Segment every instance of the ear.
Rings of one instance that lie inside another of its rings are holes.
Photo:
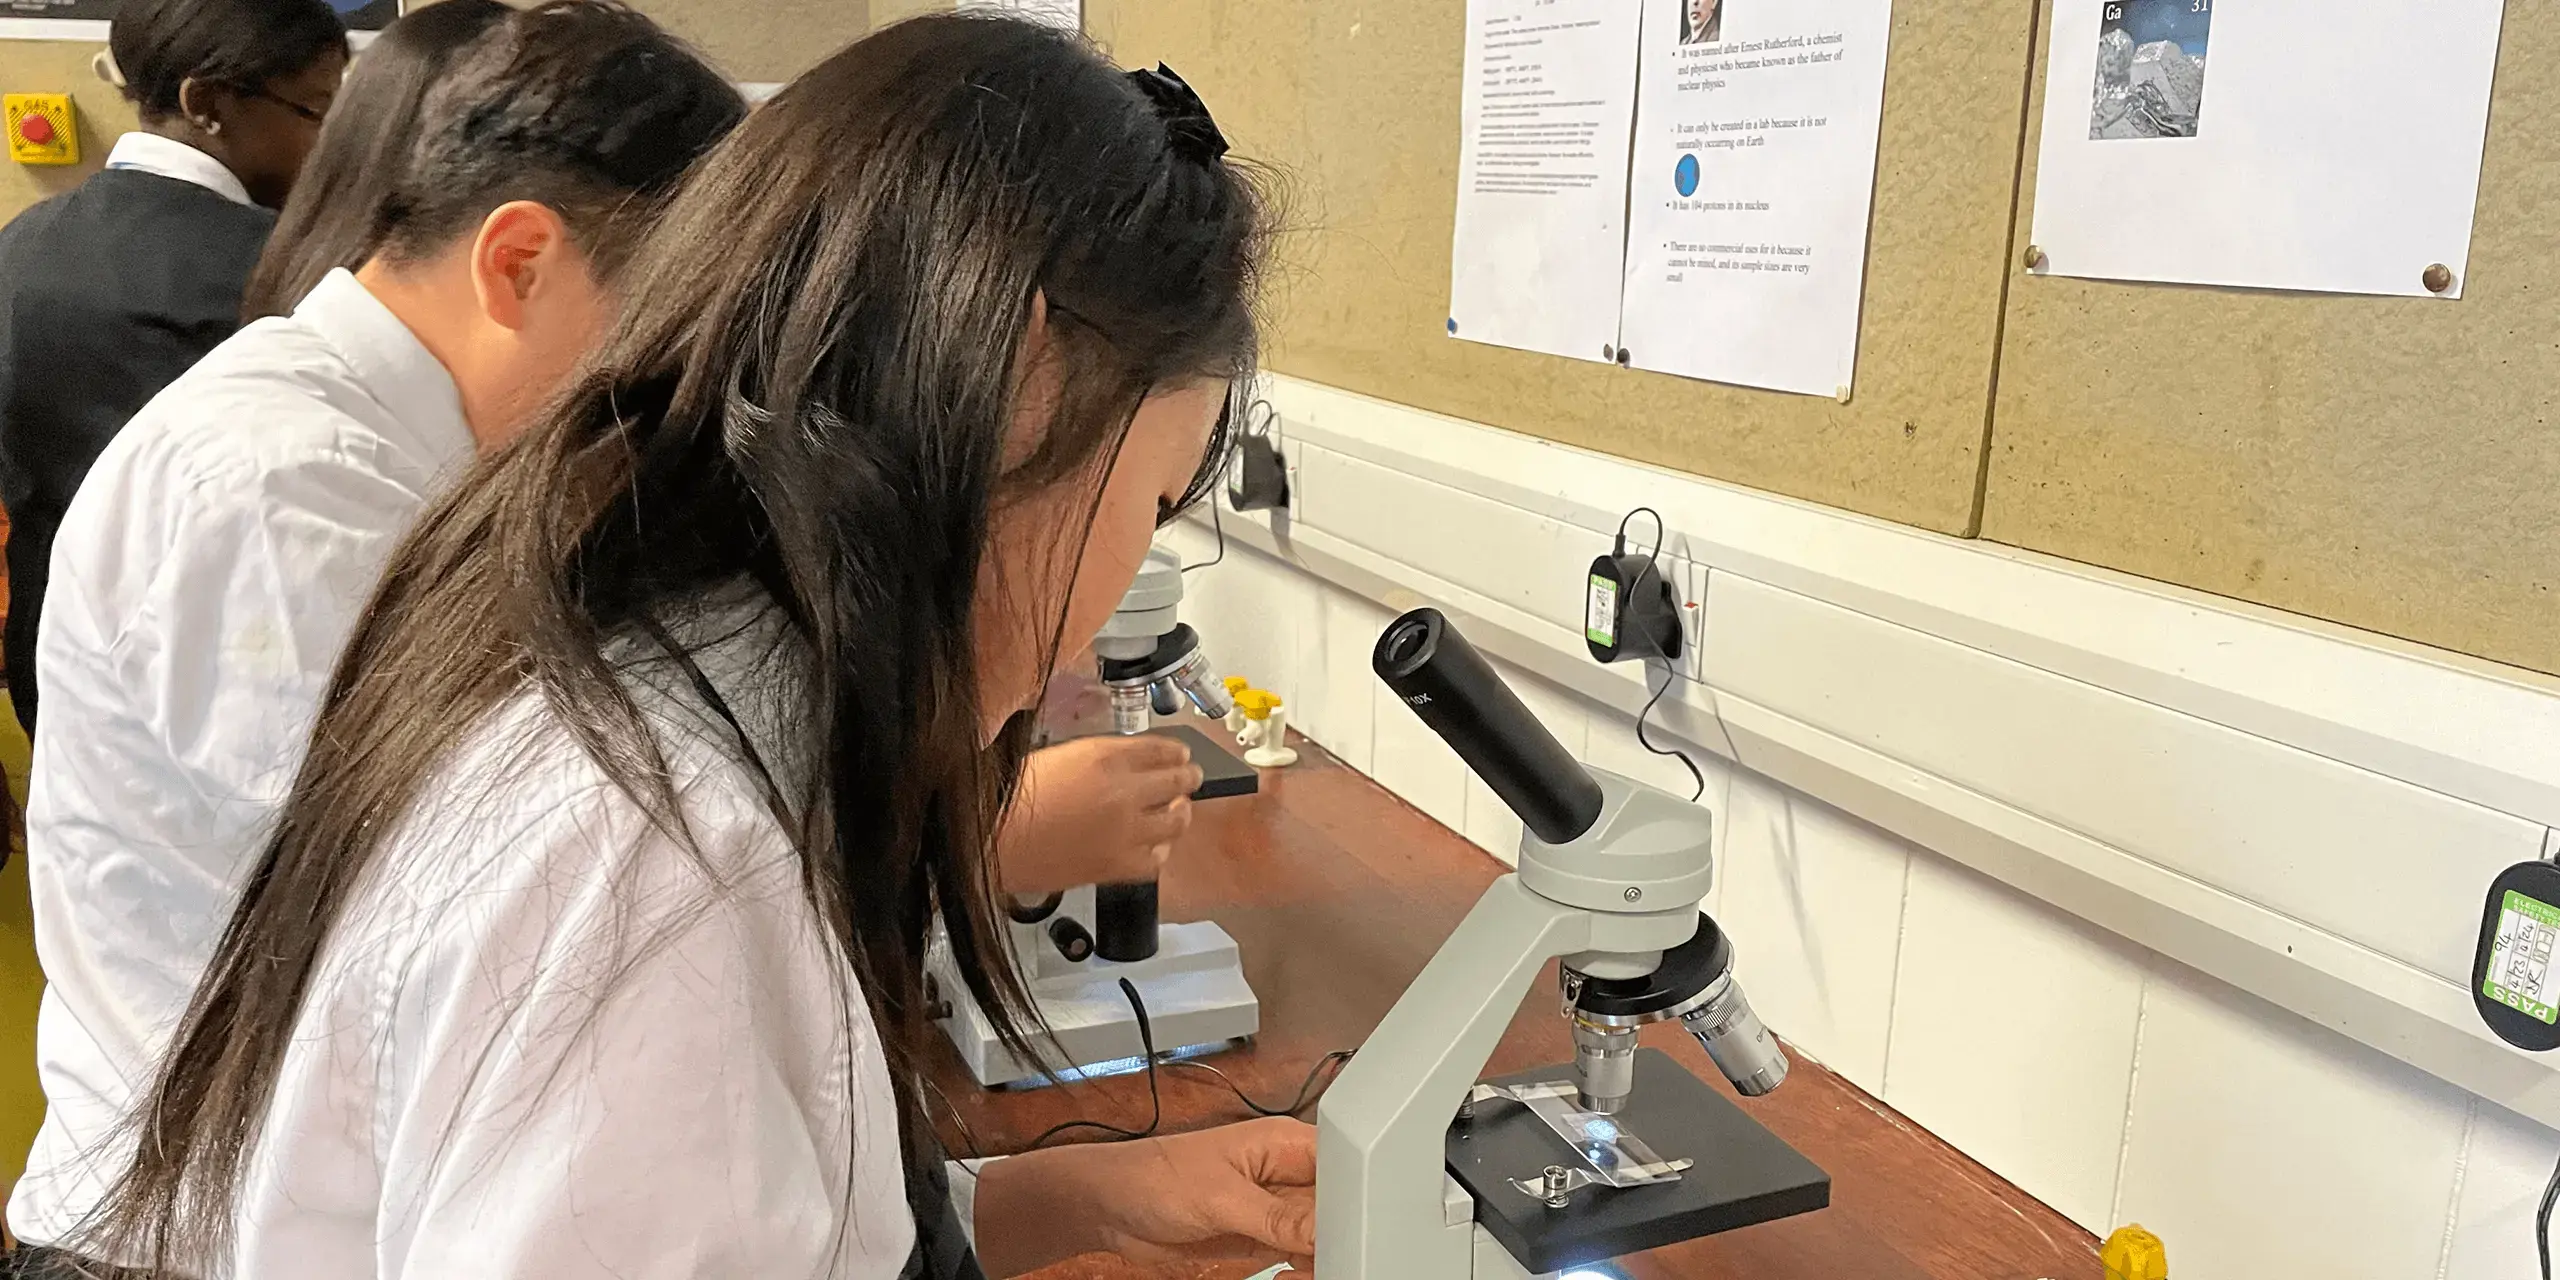
[[[1013,418],[1005,437],[1001,466],[1009,472],[1035,455],[1046,439],[1060,396],[1060,372],[1053,358],[1049,308],[1044,291],[1035,291],[1014,368],[1015,405]]]
[[[223,132],[223,118],[233,96],[226,89],[190,76],[182,81],[177,95],[180,115],[191,125],[209,135],[218,136]]]
[[[481,312],[492,322],[510,330],[524,327],[528,307],[544,290],[564,287],[566,273],[580,269],[563,219],[549,207],[534,201],[513,201],[494,209],[485,219],[471,247],[470,267]]]

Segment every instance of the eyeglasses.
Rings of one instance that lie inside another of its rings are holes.
[[[327,114],[327,106],[316,109],[283,97],[265,88],[257,88],[249,91],[247,96],[262,99],[282,107],[310,123],[317,124],[324,122]]]

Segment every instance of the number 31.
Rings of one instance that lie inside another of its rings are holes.
[[[2209,13],[2211,0],[2191,0],[2190,11],[2194,13]]]

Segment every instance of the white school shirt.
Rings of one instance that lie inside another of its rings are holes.
[[[142,171],[198,185],[243,206],[255,204],[241,180],[224,165],[208,153],[183,142],[136,130],[121,135],[111,149],[104,167]]]
[[[20,1239],[60,1243],[99,1201],[126,1151],[111,1142],[125,1108],[146,1085],[229,914],[234,891],[298,765],[304,737],[343,641],[389,554],[429,497],[468,466],[474,448],[453,380],[407,328],[346,272],[329,275],[291,316],[251,324],[162,391],[108,444],[67,510],[56,540],[37,653],[48,695],[38,727],[25,823],[38,949],[48,981],[39,1016],[36,1055],[49,1110],[8,1212]]]
[[[682,848],[601,772],[538,694],[521,692],[467,731],[364,877],[306,995],[239,1204],[240,1238],[231,1276],[406,1280],[896,1280],[916,1243],[887,1064],[855,979],[803,896],[798,859],[726,725],[707,711],[676,664],[655,657],[622,668],[669,764],[694,850]],[[720,637],[693,657],[780,775],[791,775],[768,730],[790,714],[801,654],[760,592],[734,592],[707,616],[669,627],[686,643]]]

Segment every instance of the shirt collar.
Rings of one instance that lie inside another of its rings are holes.
[[[296,307],[292,318],[338,352],[363,388],[427,451],[450,458],[470,456],[476,448],[462,405],[459,389],[449,372],[405,324],[347,270],[332,270]]]
[[[255,205],[243,183],[216,158],[181,141],[138,131],[121,134],[108,156],[106,168],[142,171],[197,185],[240,205]]]

